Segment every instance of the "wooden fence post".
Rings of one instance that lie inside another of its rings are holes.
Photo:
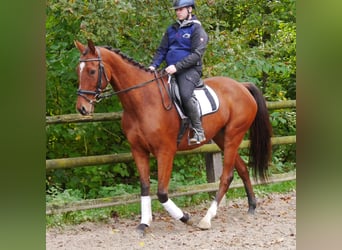
[[[222,173],[222,153],[220,152],[216,152],[218,153],[206,153],[205,156],[206,168],[207,182],[210,183],[218,181],[218,180]]]
[[[208,183],[212,183],[218,181],[222,173],[222,153],[220,152],[216,152],[212,153],[205,153],[206,171],[207,181]],[[209,192],[210,197],[211,196],[215,196],[216,194],[216,192]]]

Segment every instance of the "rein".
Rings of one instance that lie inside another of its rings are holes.
[[[158,80],[163,78],[166,74],[163,74],[157,77],[155,72],[155,78],[145,82],[141,83],[138,84],[128,88],[122,90],[116,91],[112,91],[112,93],[104,95],[100,95],[99,98],[102,99],[110,97],[114,95],[118,95],[118,94],[127,92],[132,90],[135,89],[143,87],[155,81],[158,83]]]
[[[162,84],[168,95],[169,99],[171,99],[171,95],[169,90],[165,86],[163,77],[169,74],[165,73],[158,76],[155,70],[154,73],[155,78],[145,82],[140,83],[131,87],[117,91],[109,90],[101,90],[102,82],[102,73],[105,77],[108,84],[110,82],[107,75],[103,65],[101,55],[100,57],[100,52],[97,48],[98,58],[80,59],[79,62],[84,62],[99,61],[99,68],[98,81],[97,86],[95,91],[84,90],[80,89],[77,90],[77,95],[78,95],[84,98],[91,104],[98,103],[104,99],[123,93],[129,92],[129,91],[143,87],[155,81],[157,84],[162,97],[162,101],[163,105],[166,110],[170,110],[172,107],[172,102],[168,105],[165,104],[165,97],[162,91],[159,81],[161,78]],[[94,95],[95,99],[91,99],[86,96],[86,94]],[[108,91],[112,91],[112,93],[106,94],[102,93]]]

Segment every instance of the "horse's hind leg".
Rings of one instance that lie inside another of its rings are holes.
[[[254,214],[254,213],[256,206],[256,200],[252,185],[249,177],[249,173],[245,163],[240,156],[241,155],[237,155],[235,163],[235,167],[244,184],[245,190],[247,195],[249,208],[248,211],[249,214]]]
[[[198,227],[202,229],[209,229],[211,226],[211,219],[216,216],[217,208],[223,197],[226,193],[233,179],[233,172],[235,165],[236,158],[238,154],[238,148],[243,138],[244,133],[241,132],[232,136],[225,135],[224,152],[224,161],[222,173],[220,180],[219,188],[216,195],[215,200],[213,201],[204,218],[199,222]]]

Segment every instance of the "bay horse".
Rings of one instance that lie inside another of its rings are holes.
[[[172,217],[187,224],[193,224],[189,214],[182,211],[168,196],[168,189],[175,155],[177,150],[188,150],[198,147],[212,139],[223,152],[224,156],[222,173],[217,193],[206,214],[196,226],[202,229],[209,229],[211,225],[211,219],[216,216],[218,205],[227,191],[233,179],[234,168],[236,169],[244,184],[248,200],[248,213],[253,214],[256,207],[256,201],[246,165],[238,153],[239,146],[248,130],[250,139],[249,154],[249,164],[253,169],[254,177],[263,181],[267,180],[267,173],[271,152],[271,140],[272,132],[265,100],[260,90],[253,83],[240,83],[228,77],[213,77],[204,79],[205,84],[211,87],[216,93],[220,103],[218,111],[202,117],[202,123],[205,131],[206,141],[199,145],[188,145],[186,133],[177,144],[177,137],[181,125],[180,117],[168,94],[167,75],[158,75],[158,72],[152,71],[117,50],[113,50],[103,46],[95,46],[92,41],[88,39],[88,44],[84,45],[78,41],[74,42],[80,53],[80,62],[77,68],[79,85],[76,108],[81,115],[91,115],[94,111],[94,104],[99,101],[104,94],[103,90],[110,84],[114,93],[118,95],[123,107],[122,128],[131,147],[131,151],[139,173],[141,189],[141,221],[137,228],[138,232],[144,234],[147,228],[151,225],[152,217],[150,190],[150,173],[149,158],[151,153],[157,159],[158,181],[157,196],[159,201]]]

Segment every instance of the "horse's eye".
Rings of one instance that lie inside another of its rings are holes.
[[[96,70],[91,70],[89,71],[90,75],[94,75],[96,72]]]

